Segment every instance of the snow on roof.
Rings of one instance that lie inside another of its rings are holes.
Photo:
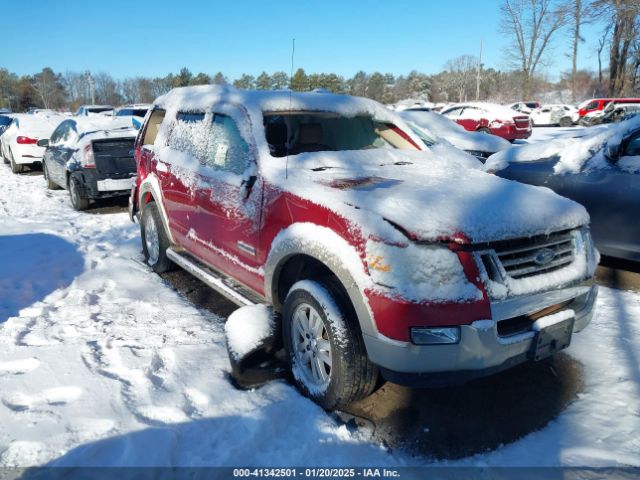
[[[508,118],[512,118],[515,116],[522,116],[527,115],[520,112],[515,111],[505,106],[499,104],[487,102],[467,102],[465,103],[461,103],[456,105],[456,107],[472,107],[477,108],[483,110],[494,117],[503,119]]]
[[[275,91],[261,90],[242,90],[226,85],[203,85],[197,86],[176,88],[155,100],[155,104],[166,109],[199,110],[207,110],[220,103],[229,103],[245,107],[251,113],[257,112],[300,111],[322,111],[339,113],[345,116],[350,117],[365,114],[369,114],[380,120],[394,121],[396,117],[382,105],[375,101],[363,98],[339,94],[308,92],[303,93],[284,90]]]
[[[12,116],[17,119],[20,132],[30,133],[35,135],[48,136],[66,117],[58,114],[44,113],[38,114],[16,114]]]
[[[640,115],[616,124],[602,125],[588,128],[589,132],[580,138],[562,138],[547,142],[536,143],[523,146],[516,146],[492,155],[485,164],[485,168],[490,171],[496,171],[504,169],[511,163],[527,162],[557,157],[558,161],[554,167],[554,171],[558,174],[569,173],[576,173],[584,169],[591,170],[608,167],[609,163],[605,156],[606,148],[619,146],[625,136],[635,130],[640,129]]]
[[[88,116],[86,117],[82,117],[72,118],[76,126],[76,132],[81,136],[92,132],[128,128],[132,128],[131,120],[102,116]]]

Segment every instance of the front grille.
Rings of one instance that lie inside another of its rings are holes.
[[[552,234],[523,239],[496,242],[490,245],[495,253],[495,257],[508,276],[514,279],[520,279],[558,270],[570,264],[574,259],[574,242],[571,230]],[[490,274],[492,270],[490,259],[482,258]]]

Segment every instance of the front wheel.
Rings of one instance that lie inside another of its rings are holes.
[[[482,127],[477,130],[477,131],[484,134],[491,134],[490,128]]]
[[[161,219],[159,210],[155,202],[151,202],[146,205],[142,211],[140,220],[142,245],[145,262],[157,273],[165,272],[171,269],[173,265],[170,259],[167,257],[166,252],[170,245],[170,242]]]
[[[369,395],[375,387],[378,376],[378,368],[369,361],[357,320],[348,305],[348,301],[339,294],[333,293],[322,283],[312,280],[302,280],[292,286],[286,298],[282,316],[284,341],[287,350],[293,376],[298,388],[307,396],[327,410],[342,408]]]

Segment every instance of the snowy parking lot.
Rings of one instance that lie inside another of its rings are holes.
[[[131,224],[124,208],[96,209],[78,213],[71,208],[67,191],[47,191],[41,174],[14,175],[0,164],[0,428],[0,466],[29,466],[47,463],[58,466],[128,465],[135,466],[237,466],[239,459],[252,465],[413,465],[438,464],[470,466],[640,466],[640,292],[602,287],[593,324],[576,336],[551,373],[572,384],[568,398],[559,399],[553,417],[520,431],[504,445],[464,450],[465,455],[444,455],[428,444],[442,439],[435,434],[461,415],[450,409],[438,417],[412,412],[422,433],[419,450],[400,440],[391,445],[384,433],[366,425],[359,427],[327,413],[283,380],[249,391],[236,390],[228,379],[229,368],[224,332],[225,309],[204,308],[176,290],[172,282],[151,272],[142,262],[138,225]],[[469,397],[478,416],[463,414],[466,430],[480,437],[487,423],[482,412],[496,412],[481,405],[496,392],[485,393],[476,385],[456,389],[457,398]],[[539,409],[524,384],[508,393],[525,405],[517,412]],[[536,129],[531,141],[549,138],[568,129]],[[513,429],[502,422],[509,415],[493,420],[493,429]],[[377,405],[371,402],[354,413],[363,416]],[[429,391],[417,393],[426,409]],[[390,414],[403,405],[385,403]],[[508,379],[532,370],[520,369]],[[576,379],[563,378],[574,372]]]

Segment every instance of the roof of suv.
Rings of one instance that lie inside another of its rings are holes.
[[[381,104],[372,100],[346,95],[318,92],[295,92],[287,90],[272,91],[266,90],[242,90],[226,85],[204,85],[198,86],[176,88],[155,100],[155,105],[168,109],[182,109],[207,110],[220,103],[226,103],[244,106],[250,113],[259,112],[310,111],[323,111],[339,113],[346,116],[353,116],[368,114],[379,120],[394,122],[399,118]]]

